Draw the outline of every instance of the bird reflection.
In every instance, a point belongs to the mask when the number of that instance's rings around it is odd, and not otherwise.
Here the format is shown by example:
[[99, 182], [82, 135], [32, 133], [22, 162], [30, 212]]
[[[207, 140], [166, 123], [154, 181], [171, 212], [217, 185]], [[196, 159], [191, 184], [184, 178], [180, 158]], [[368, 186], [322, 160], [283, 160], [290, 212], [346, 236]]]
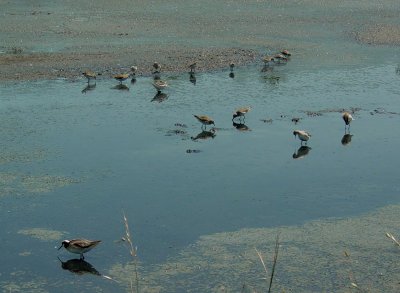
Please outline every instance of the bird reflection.
[[264, 65], [261, 70], [261, 72], [272, 72], [274, 68], [273, 66], [268, 65]]
[[243, 123], [241, 121], [238, 123], [237, 123], [233, 121], [233, 128], [234, 126], [237, 130], [242, 131], [250, 131], [251, 129]]
[[86, 261], [82, 259], [71, 259], [65, 262], [58, 258], [60, 260], [62, 269], [67, 270], [78, 275], [91, 274], [101, 276], [101, 275], [91, 264]]
[[214, 129], [209, 130], [211, 131], [204, 130], [201, 132], [195, 137], [191, 137], [192, 140], [195, 141], [199, 139], [204, 139], [204, 140], [209, 138], [213, 138], [212, 139], [216, 136], [215, 131]]
[[229, 75], [229, 77], [233, 79], [234, 77], [235, 79], [235, 75], [234, 72], [230, 72]]
[[91, 91], [95, 89], [96, 87], [96, 83], [92, 84], [88, 83], [85, 87], [81, 92], [83, 93], [81, 94], [85, 94], [89, 91]]
[[194, 85], [196, 85], [196, 79], [195, 74], [191, 72], [190, 74], [189, 72], [189, 81]]
[[153, 75], [153, 80], [156, 81], [161, 79], [161, 74], [158, 72], [154, 72]]
[[301, 146], [298, 150], [294, 152], [292, 157], [294, 158], [292, 159], [301, 159], [308, 155], [311, 149], [311, 147], [305, 146]]
[[341, 144], [344, 146], [345, 146], [351, 143], [352, 137], [352, 136], [354, 136], [349, 133], [345, 133], [341, 140]]
[[266, 82], [267, 82], [272, 85], [278, 85], [280, 81], [280, 76], [275, 75], [271, 75], [269, 74], [262, 77]]
[[111, 88], [112, 89], [120, 90], [124, 90], [129, 91], [129, 87], [127, 85], [123, 84], [117, 84], [117, 85]]
[[152, 102], [158, 102], [160, 103], [168, 99], [168, 95], [164, 93], [160, 92], [156, 92], [158, 93], [155, 95], [151, 101]]
[[131, 80], [131, 84], [134, 85], [136, 82], [137, 81], [135, 77], [134, 76]]

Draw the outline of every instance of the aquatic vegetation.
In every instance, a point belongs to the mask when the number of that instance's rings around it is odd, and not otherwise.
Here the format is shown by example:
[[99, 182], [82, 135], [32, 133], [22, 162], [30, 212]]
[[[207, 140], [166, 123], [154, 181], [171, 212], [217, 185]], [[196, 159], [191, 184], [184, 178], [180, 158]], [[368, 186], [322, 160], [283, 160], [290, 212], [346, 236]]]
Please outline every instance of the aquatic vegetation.
[[[267, 274], [267, 268], [277, 264], [272, 292], [335, 292], [348, 292], [350, 287], [373, 292], [396, 292], [398, 284], [398, 273], [394, 255], [398, 255], [398, 247], [392, 247], [384, 238], [384, 230], [395, 230], [398, 225], [399, 205], [384, 208], [357, 218], [323, 220], [310, 222], [301, 226], [293, 226], [273, 228], [245, 229], [234, 232], [227, 232], [203, 236], [195, 243], [187, 247], [176, 257], [170, 259], [166, 262], [150, 267], [135, 267], [131, 262], [125, 265], [115, 264], [110, 270], [110, 275], [125, 284], [129, 284], [129, 273], [138, 273], [141, 293], [153, 292], [239, 292], [243, 287], [252, 288], [253, 292], [268, 292], [270, 274]], [[264, 270], [260, 260], [260, 256], [255, 250], [255, 246], [263, 251]], [[277, 259], [277, 247], [279, 247], [279, 263]], [[279, 243], [275, 237], [280, 234]]]
[[32, 228], [28, 229], [23, 229], [18, 231], [18, 234], [26, 235], [39, 240], [44, 241], [56, 241], [62, 239], [62, 237], [67, 233], [60, 231], [52, 230], [44, 228]]
[[81, 181], [76, 179], [66, 177], [45, 175], [46, 176], [34, 176], [32, 175], [28, 176], [16, 173], [0, 173], [0, 196], [13, 195], [19, 195], [29, 193], [48, 193], [54, 190], [71, 184], [75, 184]]
[[21, 183], [24, 189], [29, 192], [36, 193], [46, 193], [58, 188], [73, 184], [79, 183], [80, 181], [75, 179], [59, 176], [54, 176], [46, 175], [44, 176], [23, 176], [21, 179]]

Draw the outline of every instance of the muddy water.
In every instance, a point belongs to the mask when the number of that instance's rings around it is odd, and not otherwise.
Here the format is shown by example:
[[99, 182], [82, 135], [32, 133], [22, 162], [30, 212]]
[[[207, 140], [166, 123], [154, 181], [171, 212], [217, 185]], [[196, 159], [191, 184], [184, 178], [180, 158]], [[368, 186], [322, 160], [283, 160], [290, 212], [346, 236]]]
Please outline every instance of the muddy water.
[[[161, 76], [171, 84], [164, 95], [157, 95], [151, 84], [151, 77], [139, 77], [134, 84], [128, 81], [122, 86], [108, 79], [99, 79], [95, 87], [87, 88], [84, 80], [69, 81], [65, 80], [4, 84], [1, 89], [1, 208], [2, 270], [1, 286], [5, 292], [25, 289], [31, 292], [65, 292], [82, 288], [88, 292], [125, 291], [126, 284], [118, 266], [129, 261], [129, 254], [120, 239], [124, 234], [122, 211], [126, 213], [139, 253], [140, 268], [152, 272], [152, 267], [178, 255], [201, 236], [242, 229], [289, 226], [332, 217], [354, 217], [391, 204], [398, 204], [397, 152], [400, 142], [400, 135], [395, 131], [400, 119], [400, 85], [395, 64], [379, 64], [355, 67], [310, 69], [294, 58], [289, 63], [263, 72], [259, 65], [237, 68], [233, 78], [225, 71], [195, 74], [196, 82], [186, 73]], [[109, 275], [122, 283], [118, 283], [98, 277], [95, 271], [82, 276], [63, 270], [57, 256], [64, 262], [75, 257], [64, 250], [56, 251], [61, 239], [77, 237], [102, 239], [103, 243], [87, 255], [86, 260], [101, 274]], [[216, 127], [205, 134], [191, 114], [206, 114], [214, 118]], [[242, 124], [231, 122], [233, 109], [251, 104], [252, 110]], [[292, 134], [294, 129], [304, 129], [313, 134], [306, 150]], [[354, 119], [347, 137], [340, 114], [343, 109], [354, 110]], [[203, 288], [197, 279], [185, 286]], [[297, 125], [291, 118], [300, 118]], [[132, 270], [125, 268], [128, 276]]]

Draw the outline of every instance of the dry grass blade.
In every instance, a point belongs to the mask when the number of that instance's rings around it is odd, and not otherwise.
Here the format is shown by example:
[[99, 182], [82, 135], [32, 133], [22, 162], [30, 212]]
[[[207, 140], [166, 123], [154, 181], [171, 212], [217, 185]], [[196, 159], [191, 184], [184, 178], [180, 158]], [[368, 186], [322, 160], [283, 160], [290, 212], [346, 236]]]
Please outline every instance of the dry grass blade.
[[257, 253], [262, 264], [266, 275], [266, 279], [268, 279], [268, 271], [266, 267], [265, 263], [262, 256], [260, 252], [255, 248], [256, 252]]
[[273, 263], [271, 274], [271, 275], [268, 292], [269, 293], [271, 292], [272, 285], [275, 271], [278, 257], [279, 248], [280, 244], [279, 239], [280, 234], [278, 233], [276, 237], [275, 248]]
[[124, 237], [129, 246], [129, 252], [133, 259], [133, 262], [135, 270], [135, 275], [136, 283], [135, 281], [136, 289], [135, 287], [134, 289], [132, 277], [130, 280], [130, 292], [133, 293], [139, 293], [139, 282], [137, 266], [137, 249], [138, 248], [134, 247], [129, 228], [128, 220], [127, 219], [124, 212], [123, 211], [123, 216], [125, 228], [125, 237]]
[[125, 215], [125, 213], [123, 213], [123, 217], [125, 226], [125, 238], [129, 245], [129, 250], [132, 257], [135, 257], [137, 254], [137, 250], [133, 245], [133, 244], [130, 233], [128, 221]]
[[392, 233], [386, 232], [386, 237], [387, 237], [393, 241], [397, 246], [400, 246], [400, 242], [391, 234]]

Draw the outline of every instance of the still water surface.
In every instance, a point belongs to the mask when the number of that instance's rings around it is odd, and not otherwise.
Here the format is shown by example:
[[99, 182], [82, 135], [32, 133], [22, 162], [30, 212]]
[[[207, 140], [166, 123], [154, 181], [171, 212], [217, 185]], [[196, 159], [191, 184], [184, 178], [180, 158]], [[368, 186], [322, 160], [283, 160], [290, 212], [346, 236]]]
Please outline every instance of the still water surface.
[[[86, 85], [84, 80], [71, 81], [67, 80], [31, 82], [1, 85], [0, 103], [1, 143], [3, 158], [0, 162], [1, 186], [1, 246], [2, 250], [1, 275], [3, 288], [12, 282], [23, 283], [34, 279], [37, 287], [50, 292], [69, 292], [72, 286], [90, 292], [125, 291], [118, 284], [98, 278], [76, 276], [62, 270], [57, 255], [64, 261], [75, 257], [64, 250], [56, 251], [61, 239], [42, 240], [19, 233], [23, 229], [41, 228], [63, 232], [62, 238], [84, 237], [104, 241], [85, 258], [104, 274], [116, 263], [129, 261], [128, 252], [118, 241], [124, 234], [123, 210], [128, 218], [142, 266], [160, 263], [176, 255], [202, 235], [245, 228], [296, 225], [312, 220], [330, 217], [351, 217], [390, 204], [399, 203], [398, 168], [400, 93], [400, 78], [392, 64], [310, 70], [292, 61], [288, 65], [275, 67], [273, 71], [260, 72], [260, 65], [236, 69], [234, 78], [230, 78], [228, 71], [196, 74], [196, 84], [190, 83], [188, 74], [163, 75], [170, 85], [163, 100], [154, 100], [156, 92], [151, 84], [151, 77], [138, 77], [135, 83], [125, 82], [129, 90], [114, 89], [118, 82], [106, 79], [97, 80], [96, 88], [82, 92]], [[192, 140], [203, 130], [192, 114], [206, 114], [214, 118], [216, 125], [214, 138]], [[307, 155], [300, 159], [292, 159], [301, 144], [292, 134], [294, 129], [304, 129], [312, 134]], [[233, 126], [231, 116], [235, 108], [248, 105], [253, 108], [244, 121], [249, 131], [240, 131]], [[345, 131], [339, 109], [356, 109], [351, 129], [351, 142], [346, 145], [341, 144]], [[295, 117], [301, 118], [297, 126], [290, 120]], [[199, 150], [191, 153], [186, 150]]]

